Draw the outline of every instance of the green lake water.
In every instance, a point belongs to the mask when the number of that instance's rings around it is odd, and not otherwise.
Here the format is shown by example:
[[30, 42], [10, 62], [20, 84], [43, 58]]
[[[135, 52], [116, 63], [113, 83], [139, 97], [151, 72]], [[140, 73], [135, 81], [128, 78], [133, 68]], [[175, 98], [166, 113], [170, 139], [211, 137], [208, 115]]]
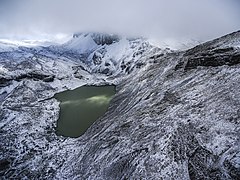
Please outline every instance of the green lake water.
[[108, 108], [110, 101], [115, 93], [115, 86], [84, 86], [74, 90], [70, 90], [56, 94], [54, 97], [60, 102], [60, 113], [59, 118], [57, 122], [57, 134], [68, 137], [78, 137], [82, 135], [91, 125], [96, 120], [105, 113]]

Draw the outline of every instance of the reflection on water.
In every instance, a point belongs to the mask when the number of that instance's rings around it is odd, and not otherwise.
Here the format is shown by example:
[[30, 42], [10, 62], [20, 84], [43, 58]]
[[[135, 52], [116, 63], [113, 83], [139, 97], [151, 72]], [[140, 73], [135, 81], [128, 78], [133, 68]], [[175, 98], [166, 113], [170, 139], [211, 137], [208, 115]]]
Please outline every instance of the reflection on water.
[[100, 96], [94, 96], [86, 99], [87, 104], [88, 103], [92, 103], [98, 105], [108, 104], [112, 97], [113, 96], [108, 97], [110, 96], [102, 95], [98, 95]]
[[57, 134], [70, 137], [77, 137], [83, 134], [90, 125], [98, 118], [105, 113], [108, 107], [110, 101], [115, 93], [115, 86], [103, 86], [99, 87], [93, 86], [84, 86], [71, 91], [66, 91], [55, 95], [55, 98], [60, 101], [60, 115], [59, 119], [57, 123]]

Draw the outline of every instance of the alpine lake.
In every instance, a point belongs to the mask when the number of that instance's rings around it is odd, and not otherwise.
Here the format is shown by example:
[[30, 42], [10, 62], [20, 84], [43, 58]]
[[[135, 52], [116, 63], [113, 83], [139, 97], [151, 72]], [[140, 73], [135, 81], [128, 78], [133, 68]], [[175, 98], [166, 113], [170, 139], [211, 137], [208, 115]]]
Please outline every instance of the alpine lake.
[[59, 118], [57, 122], [57, 132], [56, 130], [57, 135], [68, 137], [78, 137], [82, 135], [93, 123], [107, 111], [109, 104], [115, 93], [115, 85], [107, 85], [105, 86], [83, 86], [73, 90], [69, 90], [59, 93], [54, 96], [60, 103], [60, 109]]

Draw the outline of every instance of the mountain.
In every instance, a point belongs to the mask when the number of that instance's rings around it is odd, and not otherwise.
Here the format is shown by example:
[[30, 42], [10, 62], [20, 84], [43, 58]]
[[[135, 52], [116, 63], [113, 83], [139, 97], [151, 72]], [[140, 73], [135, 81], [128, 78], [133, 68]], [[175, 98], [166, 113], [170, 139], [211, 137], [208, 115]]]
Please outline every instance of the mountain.
[[[9, 48], [4, 47], [0, 54], [0, 103], [1, 107], [0, 116], [0, 152], [0, 175], [6, 179], [143, 179], [238, 179], [240, 175], [240, 152], [239, 139], [240, 117], [240, 30], [233, 33], [186, 50], [180, 51], [159, 48], [153, 45], [143, 38], [130, 38], [98, 33], [83, 33], [75, 34], [71, 40], [61, 45], [41, 46], [32, 47], [20, 46]], [[59, 112], [59, 102], [52, 97], [58, 92], [86, 85], [94, 85], [115, 84], [117, 92], [110, 104], [108, 111], [100, 118], [80, 137], [76, 139], [57, 136], [55, 130]]]

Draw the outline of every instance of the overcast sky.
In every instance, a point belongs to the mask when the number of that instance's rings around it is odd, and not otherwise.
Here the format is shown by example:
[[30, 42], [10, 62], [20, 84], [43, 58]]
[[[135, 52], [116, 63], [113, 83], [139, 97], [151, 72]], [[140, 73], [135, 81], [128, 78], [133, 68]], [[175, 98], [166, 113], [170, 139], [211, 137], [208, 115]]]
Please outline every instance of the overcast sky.
[[240, 0], [0, 0], [0, 38], [23, 39], [34, 39], [49, 38], [53, 36], [59, 38], [64, 37], [64, 34], [71, 34], [75, 32], [90, 31], [96, 31], [116, 33], [120, 34], [141, 35], [146, 37], [159, 39], [166, 38], [193, 38], [201, 40], [208, 40], [240, 29]]

